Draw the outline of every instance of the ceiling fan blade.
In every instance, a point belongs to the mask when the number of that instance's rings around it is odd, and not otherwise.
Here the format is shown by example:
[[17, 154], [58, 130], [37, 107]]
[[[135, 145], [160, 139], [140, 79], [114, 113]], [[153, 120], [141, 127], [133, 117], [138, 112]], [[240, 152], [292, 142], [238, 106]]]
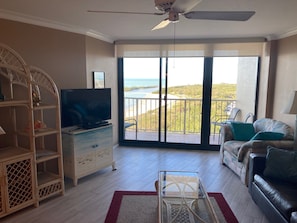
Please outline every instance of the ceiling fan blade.
[[159, 23], [159, 24], [152, 28], [152, 32], [154, 30], [156, 30], [164, 28], [169, 25], [171, 21], [170, 22], [169, 18], [168, 18], [164, 20]]
[[164, 12], [157, 13], [141, 12], [135, 12], [119, 11], [110, 11], [94, 10], [88, 10], [88, 12], [95, 13], [100, 13], [115, 14], [128, 14], [143, 15], [163, 15], [166, 13]]
[[176, 0], [173, 4], [171, 8], [171, 10], [175, 10], [173, 11], [180, 13], [184, 13], [189, 11], [202, 1], [203, 0]]
[[191, 19], [214, 20], [218, 20], [235, 21], [246, 21], [252, 17], [255, 13], [255, 11], [193, 11], [191, 12], [185, 13], [183, 14], [186, 18]]

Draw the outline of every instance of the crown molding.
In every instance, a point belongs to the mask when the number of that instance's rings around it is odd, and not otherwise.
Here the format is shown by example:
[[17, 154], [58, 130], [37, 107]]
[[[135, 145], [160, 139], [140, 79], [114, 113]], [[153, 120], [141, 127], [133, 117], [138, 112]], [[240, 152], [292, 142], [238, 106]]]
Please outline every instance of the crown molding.
[[292, 36], [297, 35], [297, 27], [295, 28], [290, 30], [284, 33], [278, 35], [278, 39], [281, 39]]
[[266, 37], [268, 41], [277, 40], [285, 38], [292, 36], [297, 35], [297, 27], [294, 28], [289, 30], [285, 32], [279, 33], [274, 35], [270, 35]]
[[60, 23], [55, 21], [43, 19], [43, 18], [31, 16], [6, 10], [4, 10], [0, 9], [0, 18], [15, 21], [34, 25], [63, 31], [75, 33], [84, 35], [92, 37], [106, 42], [113, 43], [114, 41], [113, 39], [103, 34], [93, 30], [87, 30], [83, 28], [66, 24]]

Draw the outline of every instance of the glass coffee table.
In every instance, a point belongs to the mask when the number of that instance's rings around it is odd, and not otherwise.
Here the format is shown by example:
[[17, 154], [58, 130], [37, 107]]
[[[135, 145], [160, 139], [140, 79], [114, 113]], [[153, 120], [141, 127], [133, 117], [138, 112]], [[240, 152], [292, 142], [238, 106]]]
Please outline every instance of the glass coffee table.
[[205, 191], [197, 172], [166, 171], [160, 171], [159, 174], [158, 187], [157, 185], [159, 203], [158, 204], [159, 214], [158, 212], [159, 223], [210, 223], [219, 222], [215, 213], [212, 205], [209, 199], [207, 192]]

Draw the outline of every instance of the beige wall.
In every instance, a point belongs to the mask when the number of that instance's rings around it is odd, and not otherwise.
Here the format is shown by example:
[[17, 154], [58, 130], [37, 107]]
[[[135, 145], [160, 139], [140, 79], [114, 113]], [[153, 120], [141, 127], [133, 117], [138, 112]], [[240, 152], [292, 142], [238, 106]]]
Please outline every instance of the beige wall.
[[114, 48], [113, 44], [98, 40], [78, 34], [42, 27], [23, 23], [0, 19], [0, 27], [1, 33], [0, 38], [0, 42], [5, 44], [17, 51], [23, 58], [27, 64], [36, 66], [42, 69], [52, 77], [59, 89], [68, 88], [92, 88], [92, 71], [98, 70], [106, 72], [106, 87], [112, 88], [112, 101], [113, 105], [112, 122], [114, 125], [114, 144], [118, 144], [117, 121], [117, 72], [116, 59], [114, 56]]
[[[5, 31], [1, 32], [0, 39], [2, 43], [6, 44], [18, 52], [28, 64], [39, 67], [48, 73], [54, 80], [59, 88], [67, 88], [82, 87], [86, 86], [86, 77], [85, 73], [86, 71], [85, 48], [85, 37], [82, 35], [75, 34], [37, 26], [16, 22], [0, 19], [0, 29]], [[72, 80], [70, 81], [64, 81], [66, 80]]]
[[297, 35], [293, 36], [278, 40], [277, 49], [276, 75], [274, 97], [272, 109], [273, 113], [273, 118], [284, 121], [290, 125], [295, 129], [295, 115], [289, 115], [282, 112], [288, 100], [291, 90], [297, 90]]
[[297, 35], [268, 42], [265, 45], [262, 56], [260, 80], [259, 87], [258, 118], [268, 117], [285, 122], [295, 129], [295, 115], [284, 114], [283, 110], [287, 103], [291, 90], [297, 90], [297, 74], [296, 70], [297, 64]]
[[86, 37], [86, 62], [87, 86], [92, 88], [93, 81], [92, 77], [93, 71], [103, 71], [105, 74], [105, 88], [112, 88], [112, 118], [111, 122], [113, 123], [113, 127], [114, 145], [118, 143], [118, 105], [117, 82], [117, 61], [114, 55], [114, 44], [108, 43], [103, 41], [88, 37]]

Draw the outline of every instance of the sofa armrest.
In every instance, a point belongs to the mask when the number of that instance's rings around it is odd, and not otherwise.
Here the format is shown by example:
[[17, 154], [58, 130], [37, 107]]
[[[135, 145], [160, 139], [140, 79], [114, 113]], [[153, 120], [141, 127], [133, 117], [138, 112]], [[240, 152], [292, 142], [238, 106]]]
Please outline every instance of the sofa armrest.
[[225, 142], [233, 140], [233, 135], [231, 127], [231, 125], [227, 123], [223, 125], [221, 125], [220, 132], [220, 160], [221, 164], [223, 164], [223, 160], [224, 154], [223, 156], [224, 150], [224, 144]]
[[222, 144], [227, 141], [233, 140], [234, 138], [233, 133], [231, 127], [231, 125], [227, 123], [222, 125], [221, 124], [220, 135], [221, 144]]
[[245, 156], [248, 152], [255, 153], [267, 153], [267, 147], [270, 146], [283, 149], [292, 150], [294, 147], [294, 141], [292, 140], [251, 140], [243, 144], [239, 150], [238, 155], [238, 161], [241, 162], [242, 162]]
[[297, 211], [293, 212], [292, 212], [291, 216], [290, 223], [297, 223]]
[[267, 152], [267, 146], [270, 145], [266, 143], [269, 141], [259, 140], [252, 140], [245, 142], [240, 148], [238, 154], [238, 161], [241, 162], [242, 162], [244, 158], [248, 152], [253, 153], [261, 153], [266, 154]]
[[254, 179], [254, 175], [257, 174], [262, 174], [264, 171], [266, 163], [266, 155], [264, 154], [251, 153], [249, 157], [249, 180], [248, 184], [249, 190], [251, 189], [251, 185]]

